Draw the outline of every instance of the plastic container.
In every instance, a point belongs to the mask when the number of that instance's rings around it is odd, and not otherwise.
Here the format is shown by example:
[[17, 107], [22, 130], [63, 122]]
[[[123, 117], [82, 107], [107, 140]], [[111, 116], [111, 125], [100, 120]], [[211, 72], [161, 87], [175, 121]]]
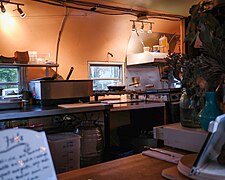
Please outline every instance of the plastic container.
[[168, 38], [164, 35], [162, 38], [162, 44], [161, 45], [166, 47], [168, 42], [167, 39]]
[[160, 37], [159, 42], [159, 47], [161, 47], [160, 52], [165, 53], [167, 53], [169, 49], [169, 45], [167, 37], [164, 35]]
[[153, 52], [160, 52], [159, 45], [153, 45]]
[[81, 167], [86, 167], [92, 165], [97, 164], [103, 161], [104, 146], [103, 135], [101, 128], [99, 125], [97, 125], [95, 121], [87, 120], [88, 121], [83, 121], [81, 125], [75, 129], [75, 133], [81, 136], [81, 144], [80, 159]]
[[66, 133], [62, 133], [52, 134], [47, 136], [48, 141], [52, 157], [56, 172], [56, 173], [60, 173], [80, 168], [80, 136], [73, 133], [68, 133], [70, 132]]

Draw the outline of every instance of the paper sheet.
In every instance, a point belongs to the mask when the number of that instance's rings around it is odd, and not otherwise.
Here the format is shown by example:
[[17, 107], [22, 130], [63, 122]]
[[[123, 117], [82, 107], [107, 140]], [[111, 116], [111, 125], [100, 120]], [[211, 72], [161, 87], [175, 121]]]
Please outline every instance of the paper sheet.
[[158, 152], [150, 150], [144, 151], [141, 153], [144, 155], [152, 157], [163, 160], [169, 162], [176, 164], [178, 164], [179, 160], [183, 157], [183, 155], [178, 153], [173, 152], [161, 149], [157, 149], [160, 150], [160, 151], [168, 154], [172, 154], [170, 155], [172, 156], [168, 155]]

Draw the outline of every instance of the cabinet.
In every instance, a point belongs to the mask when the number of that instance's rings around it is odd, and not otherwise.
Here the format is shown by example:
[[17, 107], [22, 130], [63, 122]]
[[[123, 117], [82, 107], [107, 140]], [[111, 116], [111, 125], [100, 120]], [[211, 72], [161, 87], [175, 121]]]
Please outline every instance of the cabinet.
[[[26, 106], [20, 109], [16, 109], [6, 110], [0, 111], [0, 124], [5, 122], [20, 121], [29, 121], [28, 125], [31, 129], [32, 122], [30, 125], [30, 120], [34, 119], [35, 120], [39, 120], [40, 123], [46, 123], [46, 118], [50, 118], [58, 116], [59, 117], [63, 117], [63, 116], [79, 114], [83, 118], [81, 119], [74, 119], [74, 121], [79, 121], [83, 119], [85, 119], [86, 115], [85, 114], [89, 113], [88, 117], [94, 118], [103, 121], [104, 133], [104, 138], [105, 150], [108, 151], [110, 138], [109, 133], [109, 114], [110, 108], [111, 106], [107, 104], [88, 104], [84, 103], [84, 104], [80, 103], [80, 104], [73, 108], [63, 108], [56, 106]], [[66, 125], [70, 125], [71, 128], [73, 126], [68, 123], [72, 123], [72, 119], [68, 119], [64, 118], [66, 119], [61, 119], [60, 122], [64, 121]], [[61, 131], [65, 131], [69, 130], [64, 125], [60, 125], [59, 127]], [[52, 121], [51, 118], [50, 121]]]

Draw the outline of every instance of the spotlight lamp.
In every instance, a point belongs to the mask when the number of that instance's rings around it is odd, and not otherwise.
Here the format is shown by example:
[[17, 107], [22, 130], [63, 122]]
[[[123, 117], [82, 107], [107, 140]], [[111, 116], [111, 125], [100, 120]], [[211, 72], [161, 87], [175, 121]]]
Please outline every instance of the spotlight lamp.
[[132, 31], [136, 31], [136, 29], [135, 22], [133, 20]]
[[27, 15], [23, 12], [23, 11], [19, 6], [18, 4], [17, 6], [17, 10], [19, 13], [22, 19], [23, 18]]
[[17, 6], [17, 8], [12, 11], [18, 11], [22, 19], [23, 18], [26, 16], [26, 15], [20, 7], [23, 6], [24, 6], [24, 4], [10, 1], [8, 0], [0, 0], [1, 4], [0, 3], [1, 12], [4, 13], [6, 12], [6, 8], [5, 8], [4, 4], [8, 4]]
[[6, 10], [3, 4], [3, 2], [1, 2], [1, 7], [0, 5], [1, 9], [1, 12], [4, 13], [6, 12]]
[[146, 21], [131, 20], [129, 20], [133, 23], [132, 27], [132, 31], [137, 31], [136, 27], [136, 23], [141, 23], [141, 26], [140, 31], [143, 32], [144, 32], [144, 26], [148, 24], [149, 24], [149, 30], [146, 32], [150, 34], [151, 32], [152, 34], [152, 24], [154, 24], [154, 22]]
[[151, 24], [150, 22], [149, 27], [148, 33], [151, 34], [152, 32], [152, 22]]
[[144, 32], [144, 25], [143, 21], [141, 27], [140, 31], [143, 32]]

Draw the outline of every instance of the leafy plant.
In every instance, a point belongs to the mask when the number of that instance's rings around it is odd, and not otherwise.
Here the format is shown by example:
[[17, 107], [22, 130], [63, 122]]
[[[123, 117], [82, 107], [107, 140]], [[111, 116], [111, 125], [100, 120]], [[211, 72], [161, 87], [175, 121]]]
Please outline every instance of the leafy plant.
[[203, 49], [202, 56], [197, 58], [201, 61], [201, 67], [202, 75], [208, 83], [208, 87], [207, 89], [211, 91], [217, 91], [223, 82], [225, 75], [225, 43], [223, 40], [216, 38], [215, 38], [210, 42], [204, 43], [203, 46], [202, 51]]
[[204, 90], [203, 85], [203, 81], [200, 67], [202, 66], [201, 64], [202, 62], [198, 60], [200, 59], [191, 58], [189, 55], [177, 53], [169, 53], [167, 57], [165, 58], [167, 67], [168, 70], [173, 72], [174, 77], [182, 82], [182, 87], [186, 89], [188, 96], [194, 99], [198, 99], [202, 94]]
[[213, 6], [213, 2], [210, 0], [203, 0], [205, 1], [201, 1], [197, 4], [192, 6], [189, 11], [190, 15], [190, 20], [187, 27], [186, 31], [186, 35], [185, 42], [187, 42], [191, 47], [195, 41], [198, 35], [198, 32], [200, 38], [203, 43], [210, 42], [211, 42], [214, 37], [220, 38], [224, 36], [224, 31], [219, 21], [210, 11], [211, 10]]

